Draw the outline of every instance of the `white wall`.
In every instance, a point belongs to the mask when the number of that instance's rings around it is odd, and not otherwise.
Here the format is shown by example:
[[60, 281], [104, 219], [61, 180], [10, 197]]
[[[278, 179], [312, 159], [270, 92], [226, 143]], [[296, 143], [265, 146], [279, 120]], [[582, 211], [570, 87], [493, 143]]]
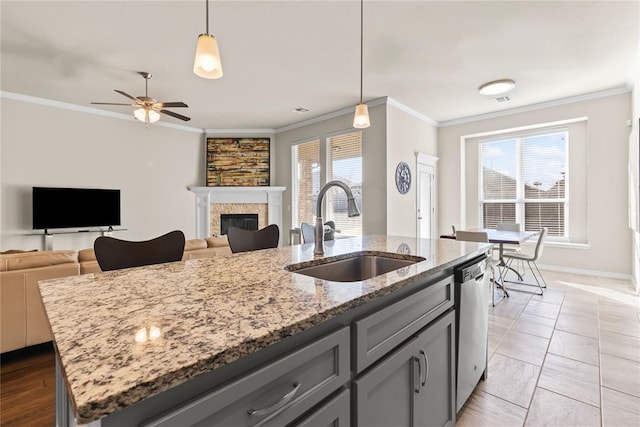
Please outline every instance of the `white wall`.
[[[371, 126], [363, 130], [363, 204], [362, 208], [363, 216], [363, 234], [386, 234], [386, 177], [379, 171], [384, 171], [386, 167], [386, 104], [369, 108]], [[291, 148], [293, 143], [312, 138], [320, 138], [321, 144], [326, 140], [326, 135], [345, 130], [352, 130], [353, 115], [350, 113], [276, 134], [276, 144], [275, 156], [277, 160], [277, 170], [271, 175], [274, 180], [273, 185], [286, 186], [287, 190], [283, 193], [283, 226], [284, 230], [283, 243], [288, 245], [289, 239], [288, 231], [292, 228], [291, 217], [292, 194], [291, 189]], [[321, 148], [321, 164], [325, 155]], [[326, 171], [321, 171], [323, 183]]]
[[[204, 144], [202, 135], [198, 133], [151, 125], [147, 129], [141, 122], [124, 120], [2, 98], [1, 105], [1, 223], [0, 246], [2, 250], [43, 248], [42, 236], [27, 236], [31, 231], [31, 186], [44, 186], [110, 188], [121, 188], [121, 205], [122, 227], [129, 230], [113, 234], [117, 237], [134, 240], [145, 240], [175, 229], [181, 229], [189, 239], [195, 237], [195, 198], [186, 186], [204, 185]], [[54, 239], [54, 249], [80, 249], [92, 246], [98, 233], [79, 233], [71, 235], [57, 235]]]
[[[437, 128], [393, 106], [388, 103], [387, 113], [386, 169], [387, 173], [386, 182], [387, 190], [386, 201], [387, 223], [387, 234], [394, 235], [416, 237], [417, 233], [417, 191], [416, 152], [421, 152], [437, 157]], [[409, 192], [403, 195], [398, 192], [395, 183], [395, 170], [400, 161], [407, 163], [411, 169], [412, 183]]]
[[631, 245], [631, 237], [628, 230], [627, 205], [627, 187], [628, 129], [625, 124], [630, 115], [630, 93], [618, 95], [594, 99], [499, 117], [440, 128], [438, 133], [439, 173], [439, 205], [440, 233], [448, 232], [450, 224], [464, 225], [466, 206], [461, 196], [463, 188], [461, 181], [465, 179], [462, 167], [461, 138], [466, 135], [571, 119], [587, 116], [587, 184], [588, 188], [586, 216], [589, 247], [581, 249], [547, 246], [540, 264], [590, 271], [629, 275], [631, 271], [631, 261], [627, 250]]
[[[632, 112], [631, 116], [632, 126], [635, 127], [635, 136], [640, 138], [640, 127], [639, 123], [640, 119], [640, 41], [639, 43], [637, 51], [634, 86], [632, 94]], [[631, 230], [632, 244], [632, 280], [634, 283], [636, 292], [640, 294], [640, 233]], [[639, 160], [637, 159], [629, 159], [630, 162], [636, 162]]]

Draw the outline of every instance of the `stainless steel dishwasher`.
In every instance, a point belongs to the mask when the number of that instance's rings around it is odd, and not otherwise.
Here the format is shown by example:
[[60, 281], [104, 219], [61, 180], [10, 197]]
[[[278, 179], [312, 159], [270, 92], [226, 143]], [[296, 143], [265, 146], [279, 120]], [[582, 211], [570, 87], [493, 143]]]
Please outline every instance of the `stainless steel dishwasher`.
[[488, 274], [486, 274], [488, 257], [484, 254], [454, 269], [455, 290], [456, 328], [456, 412], [458, 412], [471, 394], [481, 377], [486, 379], [488, 360], [488, 310], [490, 286]]

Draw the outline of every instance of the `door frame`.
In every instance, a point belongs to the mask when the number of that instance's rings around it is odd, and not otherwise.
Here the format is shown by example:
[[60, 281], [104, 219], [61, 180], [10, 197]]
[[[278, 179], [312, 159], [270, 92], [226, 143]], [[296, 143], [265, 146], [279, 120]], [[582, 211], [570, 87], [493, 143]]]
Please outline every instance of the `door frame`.
[[431, 202], [431, 211], [430, 238], [435, 240], [437, 233], [438, 227], [437, 212], [437, 165], [438, 157], [421, 152], [416, 152], [416, 233], [416, 237], [420, 239], [421, 233], [420, 211], [422, 190], [420, 180], [420, 174], [421, 168], [431, 172], [433, 176], [431, 192], [432, 199]]

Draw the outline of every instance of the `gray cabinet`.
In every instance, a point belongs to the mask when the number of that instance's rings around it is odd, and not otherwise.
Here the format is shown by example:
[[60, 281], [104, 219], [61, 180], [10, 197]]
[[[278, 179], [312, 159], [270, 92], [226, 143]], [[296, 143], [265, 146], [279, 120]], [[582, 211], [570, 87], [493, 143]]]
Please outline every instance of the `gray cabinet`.
[[350, 344], [348, 327], [344, 327], [339, 330], [315, 341], [262, 367], [204, 395], [190, 402], [173, 409], [162, 416], [143, 423], [144, 427], [197, 426], [282, 426], [295, 420], [348, 382], [350, 375], [349, 364]]
[[420, 331], [359, 378], [353, 381], [353, 401], [356, 424], [360, 426], [450, 426], [455, 426], [454, 363], [455, 314], [451, 311], [438, 320]]
[[342, 391], [305, 417], [303, 419], [291, 424], [290, 427], [350, 427], [350, 398], [348, 389], [343, 389]]
[[354, 323], [355, 336], [354, 359], [355, 370], [357, 374], [388, 353], [454, 305], [453, 276], [450, 276], [425, 288]]

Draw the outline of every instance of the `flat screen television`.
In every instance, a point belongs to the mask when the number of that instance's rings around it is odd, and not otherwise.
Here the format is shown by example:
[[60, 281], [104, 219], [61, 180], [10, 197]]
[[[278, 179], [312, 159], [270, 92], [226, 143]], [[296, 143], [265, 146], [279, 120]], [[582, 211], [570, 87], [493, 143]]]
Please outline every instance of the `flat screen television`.
[[33, 229], [45, 229], [68, 228], [100, 226], [116, 226], [121, 225], [120, 198], [120, 189], [61, 188], [45, 187], [33, 187], [32, 195], [33, 217]]

